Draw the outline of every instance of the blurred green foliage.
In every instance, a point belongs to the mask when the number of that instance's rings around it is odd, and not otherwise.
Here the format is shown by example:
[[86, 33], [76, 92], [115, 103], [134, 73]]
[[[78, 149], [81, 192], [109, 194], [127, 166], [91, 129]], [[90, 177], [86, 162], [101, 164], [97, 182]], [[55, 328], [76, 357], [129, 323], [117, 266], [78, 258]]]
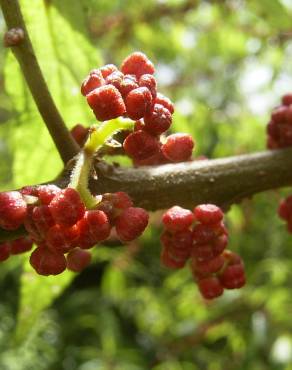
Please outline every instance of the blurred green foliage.
[[[161, 267], [159, 261], [160, 212], [152, 215], [153, 225], [140, 240], [127, 247], [97, 247], [92, 265], [78, 276], [68, 273], [49, 279], [36, 276], [29, 266], [26, 255], [1, 264], [0, 275], [1, 298], [0, 303], [0, 369], [11, 370], [148, 370], [248, 370], [292, 370], [292, 238], [285, 231], [285, 227], [277, 217], [276, 208], [281, 195], [290, 192], [285, 189], [260, 194], [233, 207], [227, 216], [231, 236], [230, 247], [242, 255], [246, 264], [248, 283], [243, 290], [225, 293], [223, 297], [213, 302], [202, 300], [187, 268], [173, 273]], [[282, 94], [290, 90], [292, 85], [292, 33], [291, 26], [292, 6], [290, 0], [220, 0], [216, 1], [166, 0], [83, 0], [77, 1], [61, 0], [20, 0], [21, 5], [34, 46], [50, 90], [69, 128], [79, 121], [89, 126], [94, 119], [79, 91], [80, 83], [89, 70], [105, 63], [118, 63], [133, 50], [144, 51], [155, 62], [160, 89], [176, 103], [173, 131], [191, 132], [196, 141], [195, 155], [204, 154], [211, 158], [256, 151], [265, 149], [265, 127], [271, 108], [278, 104]], [[9, 50], [0, 49], [0, 187], [4, 190], [52, 179], [61, 170], [61, 163], [33, 102], [17, 65]], [[0, 33], [5, 31], [4, 21], [0, 17]]]

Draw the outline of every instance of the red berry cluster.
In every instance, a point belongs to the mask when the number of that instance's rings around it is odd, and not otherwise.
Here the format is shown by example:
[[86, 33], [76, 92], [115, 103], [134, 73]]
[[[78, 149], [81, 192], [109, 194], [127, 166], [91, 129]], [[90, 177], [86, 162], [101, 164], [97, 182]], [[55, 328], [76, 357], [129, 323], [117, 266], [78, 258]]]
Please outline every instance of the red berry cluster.
[[223, 294], [224, 289], [233, 289], [242, 287], [245, 283], [245, 279], [244, 266], [241, 258], [234, 253], [225, 249], [228, 243], [228, 232], [223, 221], [223, 213], [220, 208], [212, 204], [205, 204], [195, 207], [193, 212], [175, 205], [164, 214], [162, 219], [165, 229], [161, 236], [161, 242], [163, 246], [161, 257], [161, 262], [166, 266], [170, 268], [183, 268], [190, 258], [193, 277], [198, 283], [200, 291], [204, 298], [212, 299]]
[[287, 229], [289, 233], [292, 233], [292, 195], [289, 196], [281, 201], [278, 208], [278, 213], [279, 217], [287, 222]]
[[271, 115], [271, 119], [267, 126], [267, 132], [268, 136], [267, 143], [267, 147], [270, 149], [275, 149], [280, 148], [287, 147], [292, 145], [292, 93], [283, 96], [281, 105], [274, 109]]
[[178, 134], [170, 135], [162, 143], [159, 136], [168, 130], [172, 122], [172, 115], [174, 111], [174, 107], [170, 99], [157, 92], [157, 83], [153, 74], [155, 70], [151, 61], [142, 52], [135, 52], [127, 57], [121, 64], [120, 70], [112, 64], [93, 70], [82, 83], [81, 91], [98, 120], [103, 121], [122, 116], [127, 117], [135, 121], [135, 131], [127, 136], [123, 145], [126, 154], [131, 157], [137, 166], [186, 161], [191, 158], [194, 143], [192, 137], [186, 134]]
[[109, 237], [112, 227], [116, 227], [116, 232], [121, 241], [130, 241], [136, 239], [144, 230], [148, 223], [148, 213], [143, 209], [133, 207], [132, 201], [126, 193], [121, 192], [110, 194], [104, 194], [101, 201], [95, 209], [87, 209], [76, 190], [72, 188], [61, 189], [54, 185], [44, 185], [35, 187], [26, 187], [19, 191], [0, 193], [0, 224], [3, 229], [10, 230], [16, 229], [22, 224], [37, 247], [31, 254], [30, 263], [40, 275], [55, 275], [61, 273], [67, 268], [74, 271], [80, 271], [90, 263], [91, 255], [87, 250], [91, 248], [98, 243], [105, 240]]
[[4, 261], [8, 259], [10, 255], [15, 255], [24, 253], [31, 250], [33, 245], [33, 244], [32, 240], [28, 237], [21, 237], [23, 238], [16, 239], [12, 241], [8, 241], [0, 244], [0, 262]]

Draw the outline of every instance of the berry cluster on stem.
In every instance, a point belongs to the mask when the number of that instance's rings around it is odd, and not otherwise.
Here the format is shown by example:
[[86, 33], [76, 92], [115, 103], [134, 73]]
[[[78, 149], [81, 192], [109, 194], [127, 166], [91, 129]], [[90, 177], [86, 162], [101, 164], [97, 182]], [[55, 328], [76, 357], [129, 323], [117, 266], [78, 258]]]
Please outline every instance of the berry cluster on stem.
[[223, 294], [224, 289], [230, 289], [241, 288], [245, 283], [245, 278], [244, 267], [242, 259], [235, 253], [225, 249], [228, 243], [228, 232], [223, 221], [223, 213], [220, 208], [212, 204], [203, 204], [196, 207], [193, 212], [178, 206], [174, 206], [165, 212], [162, 219], [165, 229], [161, 236], [162, 249], [161, 256], [161, 263], [167, 267], [176, 269], [184, 267], [189, 259], [192, 273], [194, 279], [197, 283], [202, 296], [207, 299], [212, 299], [218, 297]]

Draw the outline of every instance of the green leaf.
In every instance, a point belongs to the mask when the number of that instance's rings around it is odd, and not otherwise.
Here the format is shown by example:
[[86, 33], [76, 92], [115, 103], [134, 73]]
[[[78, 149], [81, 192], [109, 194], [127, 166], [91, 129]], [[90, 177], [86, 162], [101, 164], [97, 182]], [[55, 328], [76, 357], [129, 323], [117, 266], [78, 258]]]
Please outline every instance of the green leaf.
[[[88, 41], [84, 11], [79, 2], [64, 1], [58, 9], [54, 7], [54, 1], [48, 7], [43, 0], [34, 0], [34, 7], [28, 2], [23, 0], [20, 3], [32, 42], [43, 73], [51, 93], [66, 123], [70, 127], [79, 122], [88, 125], [93, 117], [84, 99], [80, 93], [80, 84], [90, 69], [100, 66], [100, 55]], [[55, 177], [62, 168], [62, 164], [53, 143], [32, 99], [14, 56], [10, 55], [6, 58], [5, 71], [6, 90], [10, 97], [15, 111], [13, 119], [2, 126], [10, 133], [7, 143], [14, 154], [13, 169], [14, 176], [13, 183], [15, 187], [46, 181]], [[5, 140], [5, 135], [0, 136]]]

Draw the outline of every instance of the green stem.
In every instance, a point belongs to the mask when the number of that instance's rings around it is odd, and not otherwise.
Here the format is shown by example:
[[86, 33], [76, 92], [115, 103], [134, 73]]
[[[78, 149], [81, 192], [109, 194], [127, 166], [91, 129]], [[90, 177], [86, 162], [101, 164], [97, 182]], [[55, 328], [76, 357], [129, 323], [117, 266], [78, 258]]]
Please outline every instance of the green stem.
[[114, 119], [116, 120], [107, 121], [98, 126], [93, 126], [90, 131], [90, 134], [85, 144], [83, 149], [79, 154], [75, 167], [71, 175], [71, 180], [68, 186], [76, 189], [79, 193], [83, 201], [88, 209], [94, 208], [99, 203], [99, 199], [91, 194], [88, 188], [88, 182], [95, 154], [97, 152], [101, 149], [105, 142], [111, 138], [117, 131], [124, 130], [132, 130], [135, 122], [128, 120]]

